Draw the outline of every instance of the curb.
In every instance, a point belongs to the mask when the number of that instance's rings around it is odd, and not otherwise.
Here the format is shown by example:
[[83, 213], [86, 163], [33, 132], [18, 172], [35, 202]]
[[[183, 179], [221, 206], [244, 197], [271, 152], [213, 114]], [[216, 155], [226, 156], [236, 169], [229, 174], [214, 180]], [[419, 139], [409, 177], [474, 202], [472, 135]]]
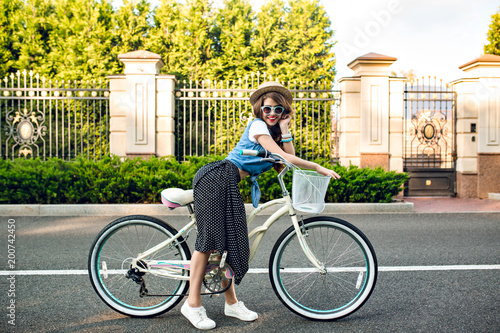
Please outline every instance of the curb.
[[[174, 210], [170, 210], [162, 204], [78, 204], [42, 205], [35, 204], [31, 205], [0, 205], [0, 216], [64, 216], [115, 216], [138, 215], [171, 216], [182, 216], [189, 215], [187, 208], [181, 207]], [[398, 202], [396, 203], [326, 203], [324, 211], [320, 214], [353, 214], [376, 213], [414, 213], [414, 203]], [[270, 215], [282, 206], [276, 205], [262, 211], [261, 215]], [[245, 204], [245, 208], [248, 214], [253, 210], [252, 204]]]

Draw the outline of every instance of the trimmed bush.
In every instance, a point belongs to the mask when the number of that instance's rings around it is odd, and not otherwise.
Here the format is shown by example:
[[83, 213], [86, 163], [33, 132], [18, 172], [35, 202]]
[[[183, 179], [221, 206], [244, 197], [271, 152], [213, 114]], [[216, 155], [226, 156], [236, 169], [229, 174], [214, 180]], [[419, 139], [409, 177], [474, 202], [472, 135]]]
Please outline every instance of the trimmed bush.
[[[164, 188], [174, 187], [186, 189], [192, 188], [192, 180], [197, 170], [202, 166], [212, 161], [223, 159], [223, 156], [191, 157], [185, 162], [179, 163], [173, 157], [151, 158], [147, 160], [138, 159], [121, 159], [115, 156], [96, 161], [89, 161], [82, 158], [69, 162], [54, 158], [43, 161], [39, 159], [17, 159], [13, 161], [0, 160], [0, 204], [73, 204], [96, 203], [161, 203], [160, 193]], [[407, 175], [403, 173], [387, 172], [380, 168], [372, 169], [353, 166], [347, 167], [316, 161], [326, 167], [334, 169], [342, 178], [330, 182], [325, 202], [390, 202], [394, 196], [402, 190], [402, 186], [407, 179]], [[261, 175], [258, 180], [262, 193], [261, 202], [267, 201], [282, 196], [275, 170], [272, 170]], [[240, 185], [244, 202], [251, 202], [250, 188], [251, 184], [248, 176]], [[285, 182], [291, 192], [292, 173], [285, 175]]]

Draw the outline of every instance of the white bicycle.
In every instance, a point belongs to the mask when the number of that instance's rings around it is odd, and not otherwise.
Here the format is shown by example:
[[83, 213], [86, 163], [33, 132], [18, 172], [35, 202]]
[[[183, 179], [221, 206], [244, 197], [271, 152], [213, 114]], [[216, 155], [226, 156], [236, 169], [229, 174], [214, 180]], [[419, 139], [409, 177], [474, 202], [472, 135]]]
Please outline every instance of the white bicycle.
[[[328, 216], [315, 216], [304, 219], [297, 217], [294, 205], [283, 181], [283, 176], [295, 167], [279, 155], [263, 151], [243, 151], [242, 153], [262, 157], [268, 162], [284, 164], [284, 169], [277, 175], [283, 194], [282, 198], [276, 199], [259, 206], [249, 216], [246, 222], [251, 223], [259, 212], [273, 205], [283, 205], [260, 226], [253, 229], [249, 234], [249, 240], [254, 239], [251, 247], [249, 262], [253, 259], [266, 232], [280, 218], [288, 214], [292, 224], [276, 241], [269, 260], [269, 275], [274, 291], [283, 304], [294, 313], [310, 319], [328, 321], [348, 316], [357, 310], [369, 299], [377, 280], [377, 259], [372, 246], [367, 238], [358, 228], [343, 220]], [[88, 269], [91, 282], [99, 297], [111, 308], [123, 314], [136, 317], [156, 316], [170, 310], [180, 302], [189, 289], [189, 274], [191, 253], [186, 242], [187, 237], [196, 227], [196, 219], [193, 208], [193, 190], [167, 189], [162, 192], [162, 201], [172, 209], [186, 205], [192, 220], [179, 231], [159, 219], [147, 216], [130, 216], [119, 218], [105, 227], [96, 238], [89, 253]], [[204, 278], [202, 294], [214, 295], [226, 291], [232, 283], [233, 271], [225, 260], [225, 254], [214, 253], [210, 257]]]

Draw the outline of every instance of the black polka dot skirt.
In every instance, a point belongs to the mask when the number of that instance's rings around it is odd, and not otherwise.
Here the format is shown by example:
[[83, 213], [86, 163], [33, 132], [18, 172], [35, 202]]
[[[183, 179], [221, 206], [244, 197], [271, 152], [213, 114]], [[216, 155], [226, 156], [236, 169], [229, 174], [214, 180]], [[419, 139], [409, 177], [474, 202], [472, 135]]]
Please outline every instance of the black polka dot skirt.
[[248, 270], [249, 251], [248, 230], [244, 205], [238, 184], [240, 180], [238, 168], [231, 162], [227, 160], [213, 162], [202, 167], [196, 174], [193, 181], [194, 203], [198, 232], [194, 250], [201, 252], [216, 250], [220, 253], [227, 251], [227, 261], [235, 273], [234, 282], [238, 285]]

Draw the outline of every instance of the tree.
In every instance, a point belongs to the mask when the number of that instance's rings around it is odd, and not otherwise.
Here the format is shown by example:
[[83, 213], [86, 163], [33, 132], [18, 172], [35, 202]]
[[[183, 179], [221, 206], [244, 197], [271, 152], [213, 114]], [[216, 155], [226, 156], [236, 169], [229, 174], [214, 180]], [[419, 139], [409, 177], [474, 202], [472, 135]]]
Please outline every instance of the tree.
[[18, 12], [18, 16], [10, 18], [16, 22], [19, 29], [16, 33], [14, 41], [13, 48], [19, 52], [19, 57], [11, 69], [25, 70], [32, 70], [35, 72], [45, 73], [51, 71], [51, 66], [47, 61], [47, 56], [50, 52], [49, 39], [53, 29], [52, 23], [50, 18], [54, 11], [54, 6], [51, 0], [25, 0], [22, 9]]
[[216, 20], [215, 35], [217, 42], [217, 46], [218, 54], [213, 66], [211, 66], [212, 72], [212, 76], [218, 79], [237, 79], [243, 77], [246, 73], [257, 70], [256, 60], [252, 51], [252, 41], [254, 33], [254, 15], [250, 3], [246, 0], [224, 0], [224, 6], [220, 9]]
[[287, 11], [284, 20], [284, 27], [281, 31], [279, 43], [279, 50], [275, 59], [272, 61], [279, 66], [267, 68], [268, 73], [282, 80], [313, 81], [324, 80], [331, 81], [334, 76], [334, 55], [331, 50], [333, 43], [331, 40], [333, 36], [333, 32], [330, 27], [331, 23], [322, 5], [320, 5], [319, 0], [289, 0], [290, 7]]
[[55, 3], [55, 12], [52, 17], [53, 29], [50, 38], [50, 52], [47, 56], [48, 61], [51, 65], [53, 74], [62, 79], [88, 79], [105, 77], [105, 75], [116, 73], [119, 67], [119, 63], [117, 59], [117, 52], [115, 48], [116, 38], [113, 34], [114, 27], [112, 6], [108, 0], [99, 1], [95, 0], [64, 0]]
[[257, 22], [255, 35], [253, 43], [254, 52], [258, 65], [258, 70], [261, 72], [266, 72], [269, 68], [278, 67], [283, 63], [280, 59], [280, 36], [282, 35], [285, 24], [285, 3], [281, 0], [268, 0], [261, 8], [257, 15]]
[[15, 0], [11, 2], [2, 2], [8, 19], [2, 32], [10, 34], [10, 38], [0, 38], [0, 54], [5, 58], [0, 68], [1, 73], [5, 75], [6, 71], [25, 70], [32, 70], [47, 78], [70, 79], [90, 79], [116, 73], [120, 70], [120, 64], [117, 58], [118, 51], [116, 39], [113, 34], [115, 29], [114, 12], [109, 0], [29, 0], [25, 1]]
[[115, 49], [115, 45], [118, 43], [115, 29], [115, 15], [110, 0], [94, 0], [92, 15], [90, 17], [87, 35], [89, 40], [92, 41], [86, 48], [88, 57], [87, 66], [87, 74], [94, 78], [99, 77], [104, 77], [109, 74], [117, 74], [122, 73], [123, 64], [117, 58], [119, 50]]
[[333, 32], [330, 28], [330, 22], [319, 0], [289, 0], [287, 5], [285, 0], [267, 0], [258, 14], [253, 13], [249, 0], [224, 0], [222, 8], [214, 9], [213, 0], [162, 0], [157, 9], [151, 10], [148, 0], [125, 0], [121, 8], [113, 9], [110, 0], [10, 0], [0, 2], [0, 21], [2, 25], [0, 32], [0, 74], [25, 69], [39, 73], [47, 77], [69, 80], [94, 78], [121, 72], [123, 66], [117, 58], [119, 54], [141, 49], [146, 49], [161, 55], [166, 64], [161, 72], [176, 75], [178, 79], [198, 80], [203, 79], [220, 80], [241, 78], [251, 72], [265, 72], [281, 80], [313, 81], [318, 80], [332, 80], [334, 73], [334, 55], [331, 50]]
[[18, 37], [16, 33], [19, 29], [19, 22], [13, 18], [19, 17], [23, 6], [22, 0], [12, 0], [10, 1], [0, 1], [0, 25], [2, 28], [0, 31], [0, 78], [2, 78], [6, 75], [8, 71], [15, 63], [19, 57], [19, 49], [15, 48], [15, 44], [20, 45], [18, 42], [16, 43]]
[[500, 9], [498, 12], [492, 15], [492, 21], [489, 27], [488, 36], [487, 38], [490, 43], [484, 46], [484, 52], [487, 54], [500, 55]]
[[212, 65], [208, 62], [214, 57], [214, 47], [215, 42], [213, 36], [214, 16], [211, 0], [187, 0], [185, 4], [174, 0], [163, 0], [157, 10], [155, 17], [155, 26], [152, 30], [150, 39], [146, 44], [148, 49], [161, 55], [166, 64], [162, 72], [178, 75], [177, 79], [185, 79], [198, 80], [207, 78], [208, 68]]
[[149, 37], [146, 41], [145, 48], [150, 51], [161, 55], [165, 65], [162, 69], [163, 72], [176, 75], [182, 75], [179, 67], [176, 63], [177, 56], [174, 54], [179, 51], [177, 46], [180, 32], [181, 10], [181, 5], [175, 0], [162, 0], [158, 7], [156, 9], [154, 15], [154, 25], [150, 31]]
[[149, 36], [149, 32], [151, 28], [151, 15], [150, 6], [147, 0], [124, 0], [123, 5], [118, 10], [115, 15], [115, 19], [116, 29], [114, 35], [116, 44], [114, 45], [116, 54], [126, 53], [137, 50], [143, 49]]

